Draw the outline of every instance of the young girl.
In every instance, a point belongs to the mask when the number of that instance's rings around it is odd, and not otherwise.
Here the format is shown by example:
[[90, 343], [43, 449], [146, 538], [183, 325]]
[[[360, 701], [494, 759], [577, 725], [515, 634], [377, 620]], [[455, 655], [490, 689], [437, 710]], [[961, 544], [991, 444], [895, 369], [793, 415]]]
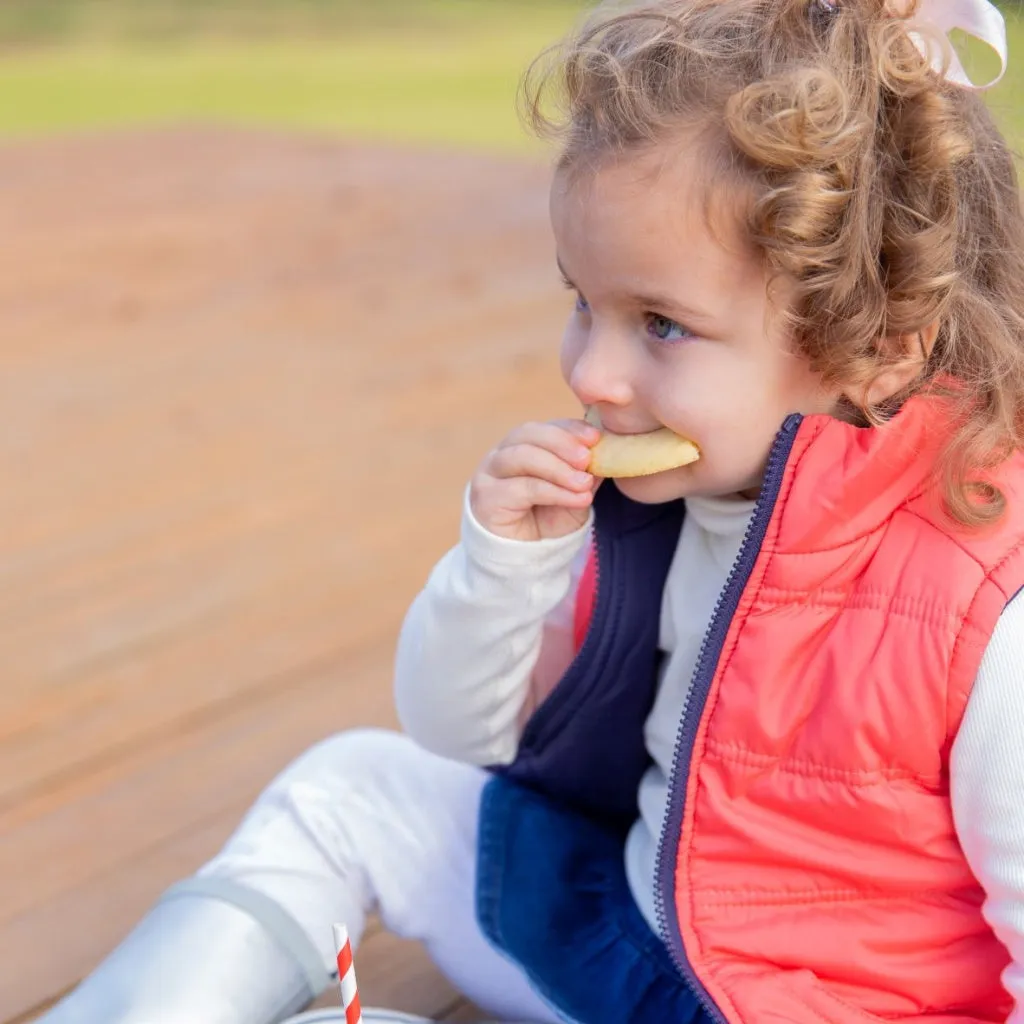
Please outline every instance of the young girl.
[[[167, 896], [80, 989], [44, 1019], [49, 1024], [257, 1024], [280, 1019], [328, 984], [333, 920], [358, 936], [371, 909], [399, 934], [420, 939], [457, 986], [496, 1016], [536, 1021], [731, 1022], [1024, 1021], [1024, 600], [1013, 599], [1024, 583], [1024, 234], [1013, 161], [983, 105], [937, 40], [954, 23], [1002, 46], [999, 16], [982, 0], [903, 12], [879, 0], [655, 0], [635, 9], [599, 9], [565, 51], [554, 79], [564, 110], [551, 207], [558, 262], [575, 301], [561, 350], [566, 383], [611, 433], [633, 434], [668, 427], [700, 446], [696, 464], [647, 477], [599, 483], [586, 472], [598, 432], [582, 420], [521, 426], [487, 456], [468, 489], [460, 544], [441, 561], [407, 616], [397, 656], [397, 701], [409, 738], [380, 732], [339, 735], [310, 751], [272, 784], [219, 856]], [[548, 110], [542, 80], [532, 110]]]

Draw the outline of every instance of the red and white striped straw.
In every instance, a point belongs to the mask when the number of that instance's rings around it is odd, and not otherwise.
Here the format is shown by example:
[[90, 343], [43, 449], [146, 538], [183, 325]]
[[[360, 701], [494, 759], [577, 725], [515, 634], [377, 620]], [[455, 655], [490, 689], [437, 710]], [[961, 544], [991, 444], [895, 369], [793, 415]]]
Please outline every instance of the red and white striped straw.
[[339, 983], [346, 1024], [362, 1024], [362, 1016], [356, 981], [351, 943], [346, 927], [336, 923], [333, 927], [337, 951], [337, 960]]

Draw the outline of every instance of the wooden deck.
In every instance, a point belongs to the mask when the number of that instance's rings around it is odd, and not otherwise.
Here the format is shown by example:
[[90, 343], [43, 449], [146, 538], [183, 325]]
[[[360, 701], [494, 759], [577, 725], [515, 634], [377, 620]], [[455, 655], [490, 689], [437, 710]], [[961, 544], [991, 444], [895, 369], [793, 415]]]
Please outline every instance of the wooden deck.
[[[241, 133], [183, 130], [31, 143], [0, 149], [0, 299], [5, 327], [0, 345], [0, 471], [0, 643], [4, 676], [0, 711], [0, 1022], [26, 1021], [90, 969], [166, 886], [210, 857], [268, 778], [313, 741], [350, 725], [391, 724], [390, 671], [394, 639], [405, 608], [433, 563], [456, 536], [461, 488], [479, 457], [513, 422], [569, 409], [555, 353], [565, 304], [557, 282], [546, 224], [545, 168], [464, 155], [354, 148], [327, 141]], [[363, 1001], [467, 1021], [472, 1016], [416, 949], [379, 933], [357, 955]]]

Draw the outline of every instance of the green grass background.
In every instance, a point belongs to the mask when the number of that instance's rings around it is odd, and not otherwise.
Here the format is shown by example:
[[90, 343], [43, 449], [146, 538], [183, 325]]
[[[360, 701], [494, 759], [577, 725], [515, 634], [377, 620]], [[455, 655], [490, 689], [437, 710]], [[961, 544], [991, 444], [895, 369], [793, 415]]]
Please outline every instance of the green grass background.
[[528, 61], [569, 26], [581, 8], [569, 0], [334, 0], [252, 0], [240, 6], [217, 0], [136, 0], [122, 3], [91, 0], [0, 0], [0, 134], [7, 137], [114, 126], [190, 122], [275, 126], [361, 137], [463, 144], [498, 149], [518, 149], [532, 144], [518, 124], [514, 104], [517, 81]]
[[[0, 136], [9, 137], [116, 126], [196, 122], [269, 126], [328, 132], [352, 137], [444, 143], [516, 150], [532, 145], [518, 123], [513, 105], [517, 80], [530, 58], [569, 27], [583, 3], [569, 0], [0, 0]], [[1011, 72], [989, 98], [1014, 146], [1020, 151], [1024, 128], [1024, 18], [1009, 13]]]

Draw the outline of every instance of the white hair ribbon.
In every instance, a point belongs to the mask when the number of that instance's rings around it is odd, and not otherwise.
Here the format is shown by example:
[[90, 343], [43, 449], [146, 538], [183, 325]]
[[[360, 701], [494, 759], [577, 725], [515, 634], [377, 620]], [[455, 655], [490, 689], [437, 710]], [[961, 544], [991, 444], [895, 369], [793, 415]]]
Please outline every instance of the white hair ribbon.
[[[967, 88], [981, 90], [994, 86], [1004, 75], [1007, 65], [1007, 36], [1004, 15], [988, 0], [922, 0], [908, 23], [908, 34], [916, 47], [935, 72], [941, 74], [949, 81]], [[999, 56], [1000, 68], [997, 75], [990, 81], [980, 85], [972, 82], [962, 64], [949, 38], [949, 33], [956, 28], [989, 46]]]

